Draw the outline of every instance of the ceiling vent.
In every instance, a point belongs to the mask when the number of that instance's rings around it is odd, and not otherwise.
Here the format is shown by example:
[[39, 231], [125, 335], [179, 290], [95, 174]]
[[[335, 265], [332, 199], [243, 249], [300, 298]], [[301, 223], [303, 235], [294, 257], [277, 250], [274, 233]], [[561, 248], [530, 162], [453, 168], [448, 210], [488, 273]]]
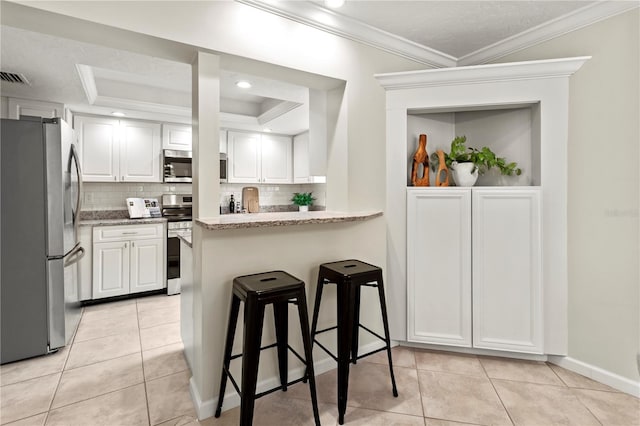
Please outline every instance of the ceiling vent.
[[26, 77], [22, 74], [12, 73], [10, 72], [0, 71], [0, 80], [4, 82], [15, 83], [29, 85], [29, 82]]

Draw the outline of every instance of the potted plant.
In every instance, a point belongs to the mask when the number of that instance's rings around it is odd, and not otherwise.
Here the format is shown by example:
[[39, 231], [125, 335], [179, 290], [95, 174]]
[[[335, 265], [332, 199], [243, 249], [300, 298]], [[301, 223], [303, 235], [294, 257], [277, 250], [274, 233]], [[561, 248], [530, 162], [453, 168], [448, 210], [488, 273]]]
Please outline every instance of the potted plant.
[[[515, 162], [507, 162], [505, 158], [499, 157], [490, 149], [486, 146], [479, 150], [475, 148], [466, 146], [466, 136], [458, 136], [453, 139], [449, 153], [445, 155], [445, 160], [447, 167], [451, 169], [454, 180], [458, 186], [473, 186], [479, 176], [485, 173], [492, 168], [498, 168], [501, 174], [506, 176], [521, 175], [522, 171]], [[439, 160], [432, 155], [431, 161], [437, 166]]]
[[312, 192], [303, 192], [301, 193], [295, 192], [291, 200], [293, 203], [299, 207], [299, 211], [304, 212], [308, 211], [310, 206], [312, 205], [315, 198], [312, 197]]

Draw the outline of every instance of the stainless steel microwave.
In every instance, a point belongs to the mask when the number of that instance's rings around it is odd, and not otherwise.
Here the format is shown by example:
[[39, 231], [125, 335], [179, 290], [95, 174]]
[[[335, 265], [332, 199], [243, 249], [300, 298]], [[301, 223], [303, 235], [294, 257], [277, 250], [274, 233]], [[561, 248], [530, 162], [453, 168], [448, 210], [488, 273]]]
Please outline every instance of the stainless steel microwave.
[[164, 182], [171, 183], [188, 183], [192, 182], [192, 151], [168, 150], [164, 150]]
[[[193, 174], [192, 161], [192, 151], [164, 150], [164, 182], [169, 183], [191, 183]], [[220, 182], [227, 182], [227, 154], [224, 153], [220, 153]]]

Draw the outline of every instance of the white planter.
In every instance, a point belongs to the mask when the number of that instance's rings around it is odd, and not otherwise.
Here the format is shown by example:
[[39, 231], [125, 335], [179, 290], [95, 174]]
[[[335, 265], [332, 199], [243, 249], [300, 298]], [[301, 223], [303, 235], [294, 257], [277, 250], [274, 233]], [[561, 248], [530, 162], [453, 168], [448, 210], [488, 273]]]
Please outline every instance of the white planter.
[[457, 186], [465, 187], [469, 187], [473, 186], [476, 182], [478, 178], [478, 170], [473, 163], [469, 162], [461, 163], [454, 162], [451, 166], [452, 174], [453, 177]]
[[309, 210], [309, 206], [307, 205], [300, 205], [299, 208], [299, 212], [308, 212]]

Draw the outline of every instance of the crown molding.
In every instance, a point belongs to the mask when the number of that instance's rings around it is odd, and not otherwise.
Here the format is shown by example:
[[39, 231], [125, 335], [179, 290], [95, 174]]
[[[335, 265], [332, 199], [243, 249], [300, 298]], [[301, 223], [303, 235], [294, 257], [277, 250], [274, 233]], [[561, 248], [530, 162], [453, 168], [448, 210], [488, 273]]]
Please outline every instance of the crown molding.
[[269, 2], [262, 0], [235, 0], [238, 2], [336, 35], [371, 46], [390, 53], [427, 65], [440, 68], [456, 66], [456, 58], [449, 55], [379, 29], [322, 7], [312, 2], [295, 1], [281, 2]]
[[520, 33], [461, 57], [457, 61], [459, 66], [474, 65], [487, 63], [513, 53], [552, 39], [633, 9], [640, 7], [640, 3], [636, 1], [601, 1], [586, 6], [568, 14], [559, 17]]
[[277, 105], [261, 114], [257, 118], [257, 120], [260, 125], [263, 125], [303, 105], [304, 104], [296, 102], [288, 101], [281, 101]]
[[380, 74], [373, 75], [386, 90], [396, 90], [423, 87], [482, 83], [487, 82], [523, 80], [562, 77], [567, 77], [575, 73], [591, 56], [545, 60], [456, 67], [444, 69], [436, 69]]
[[98, 95], [93, 72], [92, 67], [87, 65], [80, 64], [76, 64], [76, 68], [89, 104], [94, 104], [96, 99]]
[[356, 20], [324, 8], [314, 3], [305, 1], [271, 2], [267, 0], [235, 0], [238, 2], [336, 35], [368, 45], [405, 58], [437, 68], [475, 65], [484, 64], [551, 39], [639, 7], [639, 1], [613, 0], [603, 0], [562, 16], [458, 58], [373, 27]]

